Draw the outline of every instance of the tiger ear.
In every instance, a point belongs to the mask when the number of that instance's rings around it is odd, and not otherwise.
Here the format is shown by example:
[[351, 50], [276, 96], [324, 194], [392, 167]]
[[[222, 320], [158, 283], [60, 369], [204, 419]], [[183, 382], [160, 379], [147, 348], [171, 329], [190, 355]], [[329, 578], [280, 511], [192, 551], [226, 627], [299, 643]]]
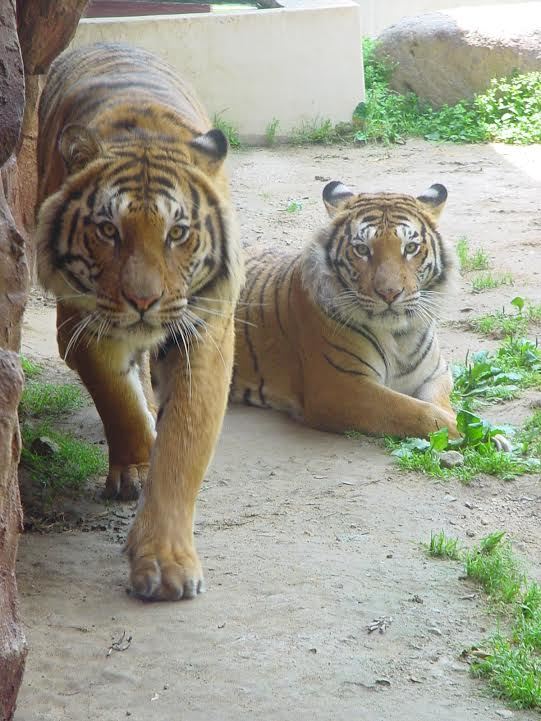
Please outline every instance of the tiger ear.
[[80, 171], [89, 163], [99, 156], [103, 151], [101, 143], [96, 133], [90, 129], [80, 125], [75, 124], [71, 124], [66, 126], [63, 130], [59, 140], [58, 146], [69, 175], [70, 174]]
[[333, 217], [342, 207], [347, 200], [355, 194], [352, 191], [340, 181], [331, 181], [324, 187], [322, 195], [325, 206], [330, 217]]
[[195, 152], [195, 162], [205, 167], [208, 172], [214, 173], [220, 168], [224, 161], [228, 151], [228, 141], [224, 133], [218, 129], [212, 129], [206, 133], [198, 136], [190, 142], [190, 146]]
[[417, 197], [417, 201], [423, 205], [425, 210], [434, 220], [438, 219], [445, 205], [448, 196], [447, 189], [442, 184], [434, 184], [421, 195]]

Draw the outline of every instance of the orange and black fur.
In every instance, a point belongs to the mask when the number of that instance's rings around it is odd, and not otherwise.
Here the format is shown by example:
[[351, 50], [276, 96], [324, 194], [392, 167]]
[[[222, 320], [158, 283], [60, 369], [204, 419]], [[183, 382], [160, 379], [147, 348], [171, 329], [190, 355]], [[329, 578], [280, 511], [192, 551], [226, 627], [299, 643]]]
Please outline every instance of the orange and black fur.
[[364, 433], [423, 437], [446, 425], [452, 437], [457, 435], [455, 416], [449, 398], [452, 387], [450, 369], [440, 353], [436, 331], [437, 309], [453, 269], [452, 253], [435, 227], [448, 193], [442, 185], [434, 185], [420, 197], [387, 193], [355, 194], [336, 180], [326, 186], [322, 195], [332, 221], [298, 254], [286, 254], [275, 248], [252, 252], [247, 259], [247, 281], [237, 313], [238, 325], [231, 400], [284, 410], [312, 427], [337, 432], [355, 429]]
[[[102, 44], [66, 52], [52, 65], [39, 106], [37, 239], [39, 276], [42, 284], [56, 295], [58, 340], [61, 356], [79, 375], [90, 392], [103, 422], [110, 451], [106, 496], [133, 499], [143, 486], [138, 511], [127, 540], [133, 590], [146, 599], [175, 599], [195, 596], [203, 587], [203, 576], [193, 539], [194, 506], [201, 481], [212, 456], [224, 415], [233, 359], [234, 309], [244, 277], [240, 246], [223, 163], [228, 144], [220, 130], [214, 130], [192, 90], [167, 65], [146, 51], [119, 45]], [[157, 421], [150, 381], [149, 354], [157, 393]]]

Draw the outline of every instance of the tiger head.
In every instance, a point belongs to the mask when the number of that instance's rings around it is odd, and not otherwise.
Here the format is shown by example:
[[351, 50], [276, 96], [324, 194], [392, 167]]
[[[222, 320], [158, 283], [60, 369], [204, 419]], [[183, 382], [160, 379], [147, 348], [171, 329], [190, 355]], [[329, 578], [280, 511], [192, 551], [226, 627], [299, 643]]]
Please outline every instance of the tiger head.
[[443, 185], [435, 184], [419, 197], [391, 193], [355, 194], [339, 181], [327, 183], [323, 191], [323, 200], [332, 221], [328, 227], [307, 250], [304, 277], [305, 286], [331, 316], [344, 320], [348, 319], [400, 331], [413, 324], [430, 322], [434, 316], [440, 294], [449, 279], [452, 269], [452, 256], [436, 229], [436, 222], [445, 204], [447, 192]]
[[228, 237], [232, 230], [232, 218], [223, 174], [219, 172], [227, 152], [227, 140], [220, 130], [212, 130], [187, 142], [158, 137], [151, 140], [128, 136], [110, 146], [94, 130], [69, 124], [59, 139], [59, 150], [65, 166], [64, 180], [59, 190], [44, 201], [39, 211], [37, 221], [38, 262], [40, 281], [63, 302], [89, 315], [88, 330], [111, 337], [130, 338], [147, 346], [162, 339], [167, 334], [174, 334], [195, 295], [210, 292], [217, 282], [229, 274]]

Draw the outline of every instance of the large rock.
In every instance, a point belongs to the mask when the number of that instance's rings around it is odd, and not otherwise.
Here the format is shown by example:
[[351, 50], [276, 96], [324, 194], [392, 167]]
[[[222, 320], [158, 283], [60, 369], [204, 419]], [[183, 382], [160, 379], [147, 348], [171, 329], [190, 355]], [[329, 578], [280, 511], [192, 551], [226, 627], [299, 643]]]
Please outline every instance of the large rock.
[[541, 69], [541, 2], [457, 8], [410, 17], [390, 27], [381, 34], [378, 52], [388, 56], [397, 64], [391, 79], [391, 87], [402, 93], [411, 91], [435, 107], [458, 102], [486, 89], [492, 78], [507, 76], [516, 70], [523, 72]]

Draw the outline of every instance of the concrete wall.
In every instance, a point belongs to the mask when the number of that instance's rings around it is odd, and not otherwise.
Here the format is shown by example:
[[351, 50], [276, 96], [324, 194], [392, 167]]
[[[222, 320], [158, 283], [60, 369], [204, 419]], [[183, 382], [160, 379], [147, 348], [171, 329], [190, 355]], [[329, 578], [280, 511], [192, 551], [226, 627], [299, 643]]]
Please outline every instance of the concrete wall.
[[333, 122], [349, 121], [356, 104], [365, 97], [361, 51], [360, 7], [350, 0], [313, 1], [283, 9], [137, 18], [90, 19], [80, 22], [73, 44], [82, 44], [105, 40], [125, 42], [141, 46], [160, 54], [193, 84], [211, 116], [219, 112], [236, 126], [245, 142], [258, 142], [264, 138], [266, 126], [276, 117], [279, 121], [278, 136], [285, 135], [305, 121], [328, 118]]
[[363, 34], [369, 36], [377, 36], [387, 27], [397, 22], [403, 17], [460, 6], [469, 6], [473, 7], [491, 5], [516, 4], [525, 0], [471, 0], [464, 2], [449, 0], [356, 0], [361, 9]]

